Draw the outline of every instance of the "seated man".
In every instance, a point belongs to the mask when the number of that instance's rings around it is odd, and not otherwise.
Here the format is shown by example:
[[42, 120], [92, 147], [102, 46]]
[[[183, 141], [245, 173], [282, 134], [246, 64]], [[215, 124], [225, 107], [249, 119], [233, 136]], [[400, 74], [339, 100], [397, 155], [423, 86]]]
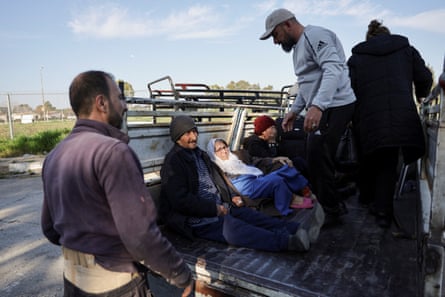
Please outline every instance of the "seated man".
[[[160, 215], [167, 225], [182, 234], [190, 238], [197, 237], [249, 248], [267, 251], [308, 251], [310, 244], [310, 240], [307, 229], [296, 222], [289, 222], [265, 215], [250, 208], [243, 207], [241, 197], [235, 193], [227, 183], [219, 170], [210, 160], [207, 154], [197, 146], [198, 132], [193, 119], [187, 116], [178, 116], [172, 120], [170, 127], [170, 135], [175, 144], [165, 158], [161, 173], [161, 198]], [[308, 231], [315, 234], [312, 239], [315, 240], [318, 235], [317, 228]]]

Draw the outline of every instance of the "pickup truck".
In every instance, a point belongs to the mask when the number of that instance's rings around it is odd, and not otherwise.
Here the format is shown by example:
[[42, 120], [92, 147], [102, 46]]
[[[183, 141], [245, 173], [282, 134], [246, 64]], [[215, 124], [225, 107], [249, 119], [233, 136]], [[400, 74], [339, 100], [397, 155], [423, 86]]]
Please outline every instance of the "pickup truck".
[[[304, 297], [317, 296], [444, 296], [444, 250], [445, 184], [441, 178], [445, 173], [445, 128], [442, 117], [444, 93], [443, 88], [437, 87], [420, 107], [428, 145], [428, 152], [424, 159], [401, 168], [400, 190], [394, 200], [396, 223], [388, 230], [377, 227], [367, 209], [358, 203], [355, 194], [344, 198], [349, 210], [341, 225], [323, 227], [318, 240], [307, 253], [271, 253], [231, 246], [200, 239], [192, 241], [170, 230], [159, 221], [160, 229], [181, 254], [193, 272], [196, 283], [195, 296], [264, 296], [271, 297], [300, 296]], [[239, 149], [243, 138], [253, 133], [253, 121], [257, 116], [266, 114], [276, 119], [284, 114], [294, 98], [296, 90], [291, 86], [285, 86], [279, 91], [241, 90], [214, 90], [203, 84], [175, 83], [167, 76], [147, 84], [149, 97], [127, 97], [128, 109], [125, 129], [130, 137], [130, 145], [137, 153], [144, 170], [146, 184], [158, 205], [160, 197], [160, 170], [165, 155], [173, 145], [169, 135], [169, 124], [173, 116], [184, 114], [193, 117], [197, 123], [199, 134], [199, 146], [204, 149], [210, 138], [218, 137], [226, 139], [232, 150]], [[181, 290], [170, 285], [154, 272], [149, 275], [150, 286], [155, 296], [180, 296]], [[155, 87], [160, 84], [168, 85], [160, 89]], [[402, 187], [409, 182], [410, 188]], [[296, 216], [305, 216], [303, 211]]]

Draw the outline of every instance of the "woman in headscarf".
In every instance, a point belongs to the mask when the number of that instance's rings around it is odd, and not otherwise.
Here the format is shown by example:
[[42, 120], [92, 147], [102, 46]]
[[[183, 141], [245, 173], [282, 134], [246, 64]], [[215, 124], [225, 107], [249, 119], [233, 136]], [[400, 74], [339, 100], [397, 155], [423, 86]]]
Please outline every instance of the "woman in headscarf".
[[217, 164], [227, 176], [238, 191], [243, 195], [247, 196], [251, 199], [266, 198], [272, 198], [276, 209], [283, 215], [287, 215], [292, 212], [292, 208], [313, 208], [313, 202], [311, 198], [303, 197], [299, 196], [303, 191], [307, 191], [308, 185], [307, 179], [298, 172], [295, 168], [284, 165], [280, 168], [266, 175], [258, 168], [245, 164], [234, 154], [230, 150], [226, 142], [222, 139], [213, 138], [209, 142], [207, 148], [207, 152], [213, 162]]

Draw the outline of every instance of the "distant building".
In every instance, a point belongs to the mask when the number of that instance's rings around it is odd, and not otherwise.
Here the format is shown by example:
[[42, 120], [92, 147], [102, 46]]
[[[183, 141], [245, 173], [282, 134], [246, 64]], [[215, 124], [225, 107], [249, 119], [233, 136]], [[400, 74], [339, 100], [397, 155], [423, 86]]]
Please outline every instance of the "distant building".
[[24, 114], [22, 115], [21, 116], [21, 123], [23, 124], [27, 124], [32, 123], [36, 120], [36, 116], [33, 114]]

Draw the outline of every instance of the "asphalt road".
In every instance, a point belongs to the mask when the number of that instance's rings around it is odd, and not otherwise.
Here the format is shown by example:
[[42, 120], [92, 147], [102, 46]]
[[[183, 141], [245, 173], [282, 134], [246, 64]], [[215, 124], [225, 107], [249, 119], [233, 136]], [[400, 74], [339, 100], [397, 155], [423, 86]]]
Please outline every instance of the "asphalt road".
[[63, 290], [62, 261], [60, 248], [50, 243], [42, 234], [40, 226], [40, 215], [43, 196], [41, 176], [27, 176], [11, 177], [0, 179], [0, 296], [5, 297], [63, 296]]

